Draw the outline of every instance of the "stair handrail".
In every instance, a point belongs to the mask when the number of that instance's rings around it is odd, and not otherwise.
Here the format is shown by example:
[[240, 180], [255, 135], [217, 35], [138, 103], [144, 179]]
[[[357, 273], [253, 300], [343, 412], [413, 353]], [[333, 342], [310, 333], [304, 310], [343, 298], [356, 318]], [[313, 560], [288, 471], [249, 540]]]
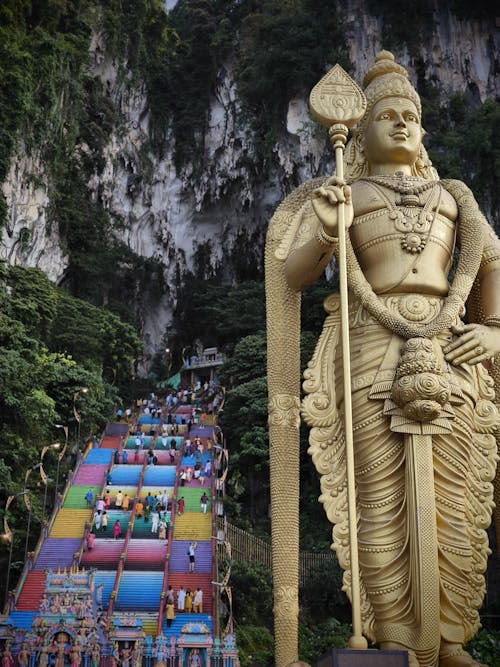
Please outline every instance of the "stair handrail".
[[183, 443], [184, 437], [183, 437], [180, 444], [179, 453], [176, 465], [176, 471], [172, 496], [171, 515], [171, 520], [168, 528], [167, 539], [167, 548], [165, 556], [164, 571], [162, 586], [162, 590], [160, 594], [160, 598], [158, 618], [157, 629], [157, 636], [162, 635], [163, 618], [164, 606], [163, 602], [166, 597], [167, 586], [170, 562], [171, 548], [173, 538], [175, 515], [176, 517], [176, 504], [180, 466], [182, 457]]
[[109, 598], [106, 619], [108, 627], [110, 622], [123, 571], [128, 551], [129, 544], [135, 519], [136, 507], [136, 500], [140, 492], [141, 478], [144, 479], [145, 465], [145, 460], [140, 474], [135, 496], [134, 497], [134, 502], [127, 528], [124, 541], [123, 550], [121, 554], [117, 568], [114, 585]]
[[[94, 511], [93, 511], [88, 522], [85, 523], [83, 535], [78, 550], [74, 552], [73, 563], [74, 566], [80, 566], [86, 542], [88, 535], [91, 531], [93, 523], [93, 517]], [[106, 486], [107, 488], [106, 473], [100, 489], [99, 497], [103, 497]], [[111, 456], [112, 467], [114, 459], [113, 453]], [[102, 445], [102, 437], [100, 443]], [[110, 471], [111, 467], [107, 470]]]

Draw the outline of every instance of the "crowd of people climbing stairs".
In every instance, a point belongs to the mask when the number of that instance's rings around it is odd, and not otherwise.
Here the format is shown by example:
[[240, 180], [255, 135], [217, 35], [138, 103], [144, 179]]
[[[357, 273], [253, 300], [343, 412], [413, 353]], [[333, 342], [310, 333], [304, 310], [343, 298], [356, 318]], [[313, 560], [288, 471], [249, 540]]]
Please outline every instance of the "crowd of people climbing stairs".
[[[166, 400], [160, 401], [154, 396], [147, 400], [139, 400], [133, 408], [117, 411], [118, 421], [126, 421], [129, 426], [129, 435], [120, 437], [119, 447], [115, 451], [109, 468], [106, 473], [106, 483], [104, 492], [97, 496], [90, 487], [85, 497], [87, 507], [93, 509], [91, 526], [86, 539], [86, 550], [94, 549], [96, 536], [105, 533], [116, 540], [122, 538], [122, 522], [116, 512], [124, 514], [134, 511], [135, 519], [141, 519], [157, 539], [167, 542], [171, 538], [173, 518], [185, 515], [186, 503], [183, 490], [189, 487], [199, 488], [199, 513], [206, 514], [209, 507], [212, 472], [213, 439], [209, 436], [213, 431], [206, 428], [207, 435], [200, 436], [200, 429], [204, 432], [208, 414], [211, 414], [220, 397], [209, 385], [204, 389], [209, 399], [208, 405], [185, 412], [193, 392], [189, 389], [167, 395]], [[119, 466], [133, 462], [144, 462], [148, 468], [160, 465], [158, 458], [163, 450], [168, 452], [168, 459], [162, 458], [161, 464], [176, 465], [177, 493], [163, 489], [153, 493], [149, 488], [145, 496], [130, 495], [120, 488], [113, 490], [113, 465]], [[197, 585], [192, 589], [183, 581], [176, 590], [170, 584], [164, 598], [164, 616], [167, 628], [171, 628], [176, 612], [203, 614], [203, 588]], [[186, 550], [187, 576], [196, 573], [197, 540], [191, 540]], [[175, 413], [179, 404], [185, 406], [180, 423]], [[110, 535], [108, 531], [109, 512], [114, 515]], [[184, 460], [188, 460], [190, 465], [179, 465]], [[144, 416], [152, 418], [150, 423], [144, 421]], [[130, 455], [133, 443], [134, 459]]]

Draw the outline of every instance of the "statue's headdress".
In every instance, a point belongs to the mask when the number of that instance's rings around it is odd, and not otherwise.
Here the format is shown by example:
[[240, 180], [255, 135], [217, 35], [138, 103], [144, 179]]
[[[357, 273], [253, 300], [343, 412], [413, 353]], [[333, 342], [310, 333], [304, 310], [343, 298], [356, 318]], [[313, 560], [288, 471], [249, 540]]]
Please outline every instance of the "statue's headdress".
[[[346, 178], [353, 180], [368, 175], [368, 168], [363, 151], [363, 137], [371, 115], [371, 111], [377, 102], [388, 97], [396, 97], [409, 99], [414, 103], [419, 114], [421, 117], [421, 103], [419, 95], [409, 80], [407, 70], [401, 65], [395, 62], [393, 54], [387, 51], [382, 51], [377, 54], [375, 63], [367, 72], [363, 81], [364, 92], [367, 100], [367, 108], [363, 117], [353, 131], [353, 137], [346, 147], [345, 158], [345, 170]], [[435, 181], [438, 177], [423, 146], [421, 146], [420, 152], [413, 169], [414, 175]]]

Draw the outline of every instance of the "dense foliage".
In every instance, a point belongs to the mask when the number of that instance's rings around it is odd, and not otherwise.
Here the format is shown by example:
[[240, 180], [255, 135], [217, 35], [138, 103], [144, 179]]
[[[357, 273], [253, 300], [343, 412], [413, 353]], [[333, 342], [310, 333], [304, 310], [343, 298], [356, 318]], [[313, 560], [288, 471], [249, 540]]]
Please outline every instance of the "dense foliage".
[[[63, 489], [65, 473], [75, 462], [76, 449], [92, 435], [97, 434], [112, 415], [116, 402], [130, 390], [132, 382], [132, 360], [140, 351], [140, 343], [134, 329], [116, 316], [70, 296], [65, 290], [55, 287], [40, 270], [12, 267], [0, 262], [0, 450], [3, 456], [0, 465], [0, 506], [4, 506], [8, 495], [21, 492], [26, 470], [39, 463], [42, 447], [57, 441], [64, 445], [66, 435], [55, 424], [68, 426], [69, 446], [60, 466], [59, 491]], [[15, 531], [14, 560], [21, 566], [23, 546], [32, 548], [40, 532], [45, 490], [36, 471], [30, 476], [30, 496], [33, 506], [30, 535], [27, 535], [24, 504], [18, 501], [9, 508], [8, 519]], [[49, 449], [44, 460], [44, 468], [49, 476], [47, 512], [54, 499], [57, 455]], [[6, 564], [7, 551], [4, 544], [0, 553], [0, 568]], [[79, 427], [75, 415], [75, 408], [80, 418]]]

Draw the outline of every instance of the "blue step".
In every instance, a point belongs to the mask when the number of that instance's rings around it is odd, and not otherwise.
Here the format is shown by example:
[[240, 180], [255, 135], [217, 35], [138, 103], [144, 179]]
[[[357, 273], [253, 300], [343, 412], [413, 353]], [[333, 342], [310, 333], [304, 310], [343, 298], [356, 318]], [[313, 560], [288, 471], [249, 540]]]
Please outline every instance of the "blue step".
[[175, 617], [169, 629], [167, 626], [164, 614], [162, 630], [163, 635], [169, 638], [173, 635], [178, 638], [181, 633], [183, 626], [187, 623], [203, 623], [210, 629], [211, 635], [213, 631], [213, 627], [212, 616], [208, 614], [197, 614], [177, 613], [177, 611]]
[[111, 478], [113, 486], [138, 486], [139, 479], [143, 466], [141, 465], [118, 464], [113, 466], [111, 473]]
[[[181, 466], [189, 466], [194, 467], [197, 461], [196, 455], [191, 456], [183, 456], [181, 462]], [[201, 463], [203, 467], [210, 458], [211, 454], [209, 451], [203, 451], [202, 454]]]
[[116, 576], [116, 571], [105, 571], [97, 570], [94, 575], [94, 585], [97, 592], [97, 599], [100, 600], [99, 589], [99, 585], [103, 583], [102, 596], [102, 605], [103, 609], [107, 608], [110, 596], [113, 589]]
[[116, 610], [139, 610], [158, 611], [160, 603], [160, 598], [163, 582], [163, 572], [124, 571], [121, 577], [116, 602]]
[[161, 466], [149, 465], [146, 470], [144, 478], [143, 486], [168, 487], [173, 487], [175, 482], [176, 466]]
[[110, 464], [112, 455], [113, 455], [113, 450], [109, 449], [90, 449], [87, 454], [85, 458], [85, 463], [90, 464]]
[[139, 419], [139, 423], [142, 425], [143, 424], [159, 424], [161, 420], [159, 419], [161, 418], [154, 417], [154, 418], [150, 415], [141, 415]]
[[8, 626], [10, 624], [17, 628], [26, 630], [30, 630], [31, 628], [34, 617], [40, 613], [37, 611], [11, 611], [5, 622]]

